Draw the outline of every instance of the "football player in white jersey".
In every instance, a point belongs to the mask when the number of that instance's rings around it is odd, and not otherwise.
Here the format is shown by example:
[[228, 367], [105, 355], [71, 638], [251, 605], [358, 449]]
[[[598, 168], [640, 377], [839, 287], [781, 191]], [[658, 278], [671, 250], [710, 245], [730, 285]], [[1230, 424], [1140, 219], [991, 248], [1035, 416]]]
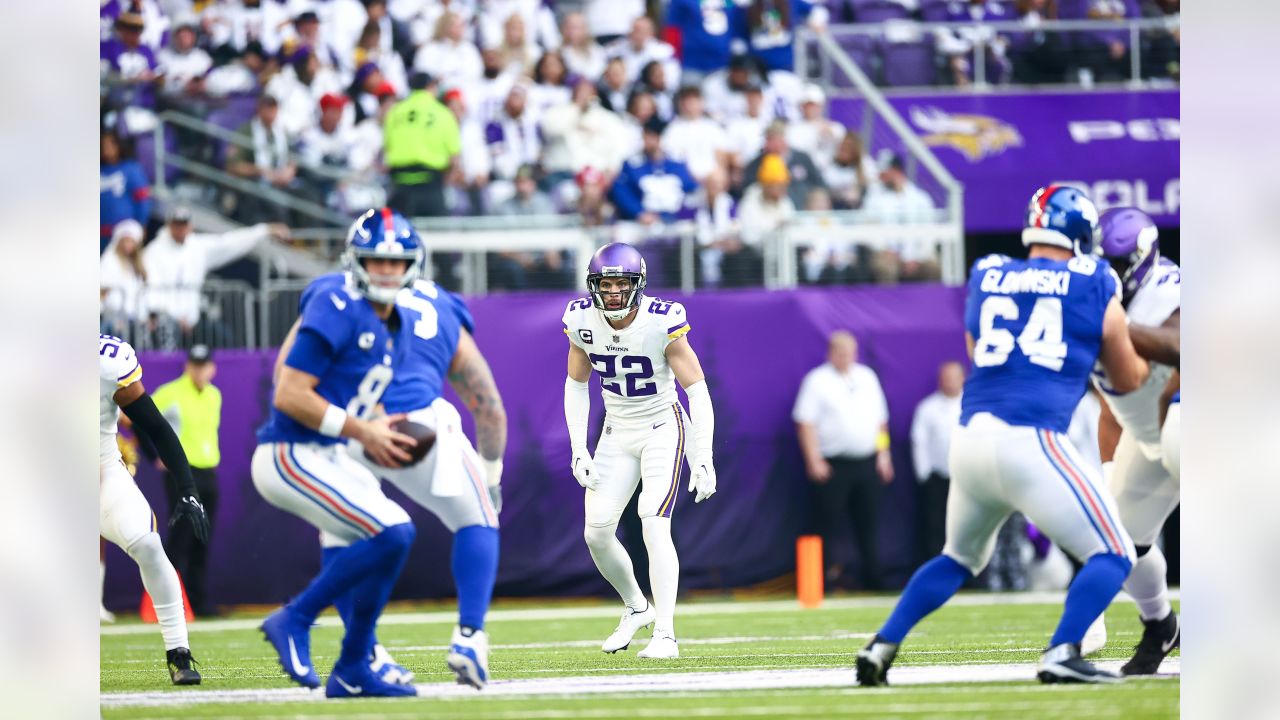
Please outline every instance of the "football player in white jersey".
[[1177, 324], [1180, 305], [1180, 268], [1169, 259], [1160, 257], [1156, 225], [1145, 213], [1134, 208], [1114, 208], [1100, 217], [1101, 251], [1122, 279], [1122, 302], [1131, 321], [1130, 332], [1136, 350], [1152, 361], [1150, 375], [1140, 388], [1125, 394], [1115, 393], [1103, 371], [1095, 368], [1094, 381], [1107, 401], [1101, 420], [1103, 438], [1120, 434], [1112, 452], [1108, 442], [1103, 443], [1104, 474], [1120, 511], [1120, 520], [1133, 539], [1138, 558], [1124, 587], [1137, 604], [1145, 632], [1133, 656], [1120, 670], [1126, 675], [1154, 675], [1164, 657], [1180, 644], [1179, 624], [1168, 598], [1165, 558], [1156, 542], [1167, 518], [1180, 501], [1179, 478], [1170, 471], [1164, 458], [1162, 431], [1168, 398], [1162, 400], [1177, 365]]
[[[683, 305], [643, 296], [647, 278], [645, 262], [635, 247], [614, 242], [599, 249], [589, 262], [587, 284], [590, 296], [570, 302], [562, 319], [570, 344], [565, 392], [565, 414], [571, 442], [573, 476], [586, 489], [584, 537], [597, 568], [627, 604], [619, 624], [601, 647], [608, 654], [627, 648], [637, 630], [654, 623], [652, 641], [637, 655], [644, 658], [675, 658], [679, 655], [673, 620], [680, 565], [671, 536], [671, 518], [677, 499], [682, 462], [687, 456], [691, 471], [690, 489], [699, 503], [717, 491], [712, 452], [714, 421], [712, 406], [701, 366], [686, 337], [690, 327]], [[649, 558], [653, 604], [648, 603], [635, 579], [632, 562], [615, 535], [619, 520], [639, 481], [641, 485], [638, 508]], [[593, 370], [600, 375], [606, 412], [604, 429], [593, 457], [586, 446], [590, 402], [588, 381]], [[692, 421], [679, 404], [673, 379], [686, 390]]]
[[197, 493], [188, 462], [176, 435], [157, 408], [141, 382], [142, 370], [134, 349], [125, 341], [108, 335], [99, 335], [100, 372], [100, 535], [121, 548], [138, 564], [144, 586], [152, 598], [166, 649], [166, 662], [174, 685], [199, 685], [202, 677], [192, 666], [180, 581], [166, 554], [156, 528], [156, 517], [124, 464], [117, 442], [117, 422], [120, 410], [131, 420], [134, 430], [149, 439], [178, 484], [180, 499], [171, 513], [170, 527], [183, 520], [191, 523], [197, 537], [202, 543], [208, 540], [209, 524]]

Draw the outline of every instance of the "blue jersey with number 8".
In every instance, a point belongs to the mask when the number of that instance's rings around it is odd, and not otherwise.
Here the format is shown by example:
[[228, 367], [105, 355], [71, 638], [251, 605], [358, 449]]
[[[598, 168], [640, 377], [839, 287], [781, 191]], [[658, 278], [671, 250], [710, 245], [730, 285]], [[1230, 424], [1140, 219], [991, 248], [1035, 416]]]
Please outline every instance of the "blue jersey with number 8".
[[[352, 288], [340, 285], [331, 289], [319, 289], [304, 306], [297, 338], [284, 364], [320, 378], [315, 390], [321, 397], [358, 418], [369, 417], [412, 349], [414, 319], [401, 307], [394, 308], [396, 329], [376, 315], [371, 304]], [[346, 440], [325, 436], [272, 407], [269, 417], [256, 434], [260, 442], [335, 444]]]
[[1099, 352], [1105, 312], [1119, 285], [1110, 267], [1090, 257], [1076, 257], [1063, 261], [1041, 258], [1021, 260], [993, 254], [976, 261], [969, 280], [965, 316], [966, 331], [974, 338], [973, 365], [962, 396], [962, 426], [976, 413], [987, 412], [1012, 425], [1042, 428], [1065, 434], [1074, 411], [1084, 393]]

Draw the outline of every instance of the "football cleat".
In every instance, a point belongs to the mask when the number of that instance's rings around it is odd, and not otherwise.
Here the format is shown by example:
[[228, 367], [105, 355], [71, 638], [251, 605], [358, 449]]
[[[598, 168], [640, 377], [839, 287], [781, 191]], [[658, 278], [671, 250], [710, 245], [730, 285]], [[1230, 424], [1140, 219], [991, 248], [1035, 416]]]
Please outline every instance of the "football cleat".
[[856, 657], [856, 681], [859, 686], [875, 686], [888, 685], [887, 678], [887, 673], [896, 657], [899, 645], [882, 639], [877, 634], [863, 650], [859, 651]]
[[645, 609], [637, 611], [630, 608], [625, 609], [618, 625], [613, 632], [602, 644], [602, 651], [606, 653], [612, 653], [627, 649], [636, 632], [653, 624], [656, 618], [656, 614], [651, 604], [646, 604]]
[[1105, 615], [1100, 615], [1089, 627], [1081, 643], [1081, 652], [1082, 656], [1087, 657], [1091, 656], [1105, 647], [1107, 639], [1107, 631], [1105, 623]]
[[111, 624], [116, 622], [116, 618], [115, 614], [108, 610], [102, 605], [100, 605], [100, 623], [107, 624]]
[[1180, 625], [1177, 615], [1171, 610], [1165, 618], [1157, 620], [1143, 620], [1144, 629], [1142, 637], [1135, 650], [1135, 655], [1121, 667], [1121, 673], [1126, 676], [1135, 675], [1150, 675], [1155, 674], [1164, 658], [1174, 649], [1180, 646]]
[[188, 648], [181, 647], [166, 651], [166, 660], [172, 683], [179, 686], [190, 685], [199, 685], [202, 679], [200, 673], [193, 668], [194, 661]]
[[417, 692], [414, 686], [386, 682], [377, 677], [368, 665], [361, 664], [350, 667], [335, 666], [325, 686], [326, 698], [385, 697], [416, 696]]
[[483, 689], [489, 680], [488, 667], [488, 640], [484, 630], [473, 630], [470, 635], [464, 635], [461, 627], [455, 627], [446, 659], [447, 665], [456, 675], [458, 684], [470, 685], [478, 690]]
[[382, 644], [374, 644], [370, 665], [370, 670], [383, 681], [395, 684], [406, 685], [412, 684], [414, 673], [396, 662]]
[[1124, 679], [1117, 674], [1098, 668], [1081, 657], [1079, 645], [1073, 643], [1062, 643], [1048, 649], [1042, 654], [1037, 673], [1038, 679], [1044, 684], [1067, 683], [1119, 683]]
[[268, 616], [260, 627], [266, 640], [272, 644], [277, 653], [279, 663], [287, 675], [303, 687], [314, 688], [320, 687], [320, 679], [311, 662], [309, 647], [309, 627], [294, 620], [289, 610], [285, 607]]
[[673, 636], [664, 632], [660, 634], [655, 632], [649, 644], [636, 655], [640, 658], [661, 659], [675, 659], [679, 657], [679, 651], [677, 642]]

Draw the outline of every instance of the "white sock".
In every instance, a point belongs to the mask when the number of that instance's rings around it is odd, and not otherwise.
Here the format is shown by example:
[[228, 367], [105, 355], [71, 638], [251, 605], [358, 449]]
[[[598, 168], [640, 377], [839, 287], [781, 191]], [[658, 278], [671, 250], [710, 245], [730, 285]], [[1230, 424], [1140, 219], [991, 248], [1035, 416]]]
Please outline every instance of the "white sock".
[[670, 518], [655, 516], [642, 519], [643, 535], [649, 558], [651, 583], [656, 613], [654, 634], [668, 634], [674, 638], [674, 611], [678, 589], [679, 571], [679, 560], [672, 540]]
[[1166, 575], [1167, 565], [1165, 557], [1158, 546], [1152, 545], [1148, 552], [1138, 559], [1124, 585], [1124, 589], [1134, 600], [1140, 612], [1141, 617], [1146, 620], [1156, 620], [1165, 618], [1172, 609], [1169, 601]]
[[151, 532], [128, 548], [129, 555], [137, 562], [145, 589], [151, 596], [163, 637], [166, 650], [182, 647], [189, 647], [188, 634], [179, 578], [164, 550], [159, 534]]
[[105, 610], [105, 605], [103, 601], [105, 589], [105, 558], [100, 559], [100, 577], [99, 594], [100, 604]]
[[616, 524], [604, 527], [586, 526], [584, 534], [591, 556], [602, 576], [612, 585], [627, 606], [633, 610], [643, 610], [648, 604], [635, 578], [633, 564], [625, 549], [616, 538]]

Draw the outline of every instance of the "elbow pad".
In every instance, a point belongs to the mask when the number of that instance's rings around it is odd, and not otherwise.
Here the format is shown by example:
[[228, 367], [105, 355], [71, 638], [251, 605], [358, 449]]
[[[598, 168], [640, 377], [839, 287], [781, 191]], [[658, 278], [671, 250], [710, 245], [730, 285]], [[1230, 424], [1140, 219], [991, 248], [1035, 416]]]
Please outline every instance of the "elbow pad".
[[585, 449], [587, 444], [587, 428], [589, 419], [590, 405], [589, 385], [585, 382], [579, 382], [567, 376], [565, 384], [564, 399], [564, 405], [566, 422], [570, 436], [571, 446], [574, 450]]

